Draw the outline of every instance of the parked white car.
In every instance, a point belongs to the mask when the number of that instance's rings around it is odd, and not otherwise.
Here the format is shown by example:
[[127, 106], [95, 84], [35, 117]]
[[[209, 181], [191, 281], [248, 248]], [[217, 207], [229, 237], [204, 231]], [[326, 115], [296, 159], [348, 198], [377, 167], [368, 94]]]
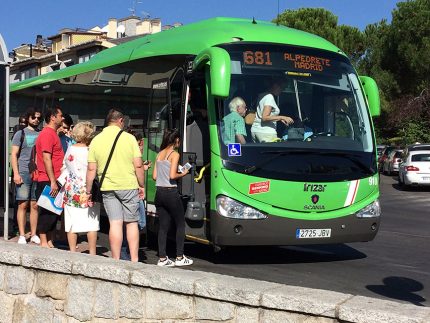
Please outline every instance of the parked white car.
[[403, 150], [397, 149], [392, 151], [391, 151], [386, 159], [384, 160], [383, 165], [383, 169], [382, 169], [384, 174], [390, 175], [395, 172], [399, 172], [399, 165], [402, 161], [402, 154]]
[[427, 150], [430, 150], [430, 144], [426, 143], [422, 143], [424, 144], [415, 144], [407, 145], [404, 150], [403, 152], [403, 156], [409, 155], [407, 154], [411, 151]]
[[399, 173], [399, 183], [402, 187], [402, 185], [411, 186], [430, 185], [430, 150], [420, 150], [416, 151], [410, 151], [403, 161], [400, 166]]

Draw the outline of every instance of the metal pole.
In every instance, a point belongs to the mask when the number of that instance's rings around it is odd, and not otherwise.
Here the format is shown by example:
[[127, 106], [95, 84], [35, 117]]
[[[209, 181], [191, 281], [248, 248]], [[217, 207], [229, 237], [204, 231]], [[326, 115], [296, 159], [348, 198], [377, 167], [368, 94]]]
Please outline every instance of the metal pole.
[[4, 201], [5, 201], [4, 224], [4, 241], [8, 240], [9, 214], [9, 154], [9, 96], [9, 91], [10, 93], [9, 84], [9, 77], [10, 69], [9, 64], [6, 68], [6, 74], [5, 95], [5, 128], [4, 132], [5, 140], [5, 158], [4, 156], [5, 164], [4, 168], [5, 176], [4, 175], [5, 180], [4, 182], [5, 188], [5, 196]]
[[0, 59], [0, 65], [4, 65], [5, 69], [5, 91], [4, 98], [5, 96], [4, 115], [4, 169], [2, 170], [4, 173], [4, 183], [0, 185], [4, 185], [4, 240], [8, 240], [9, 210], [9, 90], [9, 67], [10, 61], [4, 41], [0, 33]]

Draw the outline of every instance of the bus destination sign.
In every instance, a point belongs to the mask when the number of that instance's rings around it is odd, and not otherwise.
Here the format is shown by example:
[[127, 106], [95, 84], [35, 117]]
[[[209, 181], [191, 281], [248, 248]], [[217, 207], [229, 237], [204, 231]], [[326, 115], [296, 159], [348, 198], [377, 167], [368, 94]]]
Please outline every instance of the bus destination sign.
[[308, 71], [316, 71], [323, 72], [327, 68], [331, 66], [331, 60], [329, 59], [318, 57], [308, 55], [300, 54], [284, 53], [284, 60], [294, 63], [294, 67], [297, 69], [300, 69]]
[[306, 54], [287, 52], [254, 51], [253, 51], [243, 51], [243, 59], [244, 67], [270, 67], [291, 69], [293, 70], [305, 72], [323, 72], [332, 67], [332, 60], [328, 58], [320, 57]]

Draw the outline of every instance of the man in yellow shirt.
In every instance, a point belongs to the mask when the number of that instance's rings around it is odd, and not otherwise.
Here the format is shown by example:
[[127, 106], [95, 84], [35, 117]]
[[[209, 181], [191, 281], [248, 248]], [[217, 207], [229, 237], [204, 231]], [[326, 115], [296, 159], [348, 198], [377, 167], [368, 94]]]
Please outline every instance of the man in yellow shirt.
[[[123, 236], [123, 221], [126, 225], [126, 235], [130, 251], [131, 261], [138, 262], [139, 235], [138, 225], [139, 213], [139, 199], [144, 199], [144, 169], [141, 156], [141, 152], [134, 136], [123, 131], [119, 137], [105, 175], [101, 188], [104, 206], [110, 222], [109, 239], [113, 259], [119, 259]], [[100, 178], [104, 170], [115, 139], [118, 134], [124, 127], [124, 114], [118, 109], [111, 109], [108, 114], [107, 119], [107, 127], [92, 140], [89, 148], [87, 178], [86, 179], [86, 190], [91, 200], [91, 189], [93, 181], [96, 175]]]

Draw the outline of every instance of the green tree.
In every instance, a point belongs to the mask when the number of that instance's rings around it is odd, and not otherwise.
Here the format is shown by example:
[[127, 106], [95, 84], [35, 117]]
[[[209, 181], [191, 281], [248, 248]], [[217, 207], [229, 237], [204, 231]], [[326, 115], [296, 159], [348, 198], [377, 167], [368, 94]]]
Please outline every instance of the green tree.
[[408, 94], [417, 95], [423, 90], [430, 87], [430, 0], [410, 0], [405, 2], [399, 2], [396, 9], [393, 12], [393, 16], [389, 36], [386, 43], [387, 47], [387, 55], [385, 59], [387, 63], [387, 69], [393, 73], [398, 81], [400, 88], [402, 94]]
[[331, 12], [322, 8], [302, 8], [297, 10], [286, 10], [277, 18], [273, 21], [286, 26], [315, 34], [321, 36], [334, 44], [345, 52], [350, 58], [353, 63], [357, 62], [363, 54], [365, 49], [364, 44], [364, 36], [358, 28], [345, 25], [338, 25], [338, 18]]
[[406, 2], [399, 2], [393, 13], [391, 26], [384, 20], [375, 24], [368, 25], [364, 31], [365, 53], [359, 61], [358, 70], [362, 73], [372, 76], [377, 82], [385, 100], [391, 100], [408, 94], [417, 95], [424, 89], [428, 88], [430, 84], [430, 0], [410, 0]]
[[338, 18], [332, 13], [322, 8], [304, 8], [296, 10], [285, 10], [274, 22], [315, 34], [327, 39], [341, 49], [348, 55], [360, 74], [372, 76], [380, 87], [381, 105], [381, 116], [375, 120], [376, 131], [379, 139], [401, 137], [407, 142], [422, 141], [430, 141], [430, 109], [430, 4], [430, 0], [408, 0], [398, 3], [396, 9], [392, 13], [392, 21], [390, 25], [385, 19], [377, 23], [368, 25], [363, 32], [354, 27], [343, 25], [338, 26]]
[[358, 70], [361, 74], [368, 75], [374, 78], [378, 85], [381, 91], [383, 104], [390, 100], [394, 96], [396, 96], [401, 92], [395, 76], [391, 71], [386, 61], [387, 57], [391, 55], [387, 47], [388, 40], [391, 26], [387, 24], [384, 19], [380, 22], [366, 26], [363, 34], [365, 51], [358, 64]]
[[422, 91], [418, 96], [404, 95], [399, 98], [392, 101], [391, 106], [390, 115], [387, 119], [386, 125], [392, 132], [392, 136], [397, 137], [402, 137], [405, 144], [409, 144], [417, 141], [422, 142], [430, 142], [430, 88]]
[[330, 41], [334, 42], [336, 39], [336, 30], [338, 18], [332, 13], [322, 8], [301, 8], [297, 10], [287, 10], [280, 14], [274, 21], [285, 26], [316, 34]]
[[399, 3], [394, 11], [391, 25], [379, 24], [375, 30], [368, 26], [365, 32], [366, 46], [370, 55], [364, 55], [364, 59], [359, 64], [370, 76], [374, 77], [381, 89], [383, 99], [382, 114], [375, 124], [380, 128], [385, 138], [402, 137], [405, 144], [417, 141], [424, 142], [429, 142], [430, 115], [430, 0], [414, 0]]

